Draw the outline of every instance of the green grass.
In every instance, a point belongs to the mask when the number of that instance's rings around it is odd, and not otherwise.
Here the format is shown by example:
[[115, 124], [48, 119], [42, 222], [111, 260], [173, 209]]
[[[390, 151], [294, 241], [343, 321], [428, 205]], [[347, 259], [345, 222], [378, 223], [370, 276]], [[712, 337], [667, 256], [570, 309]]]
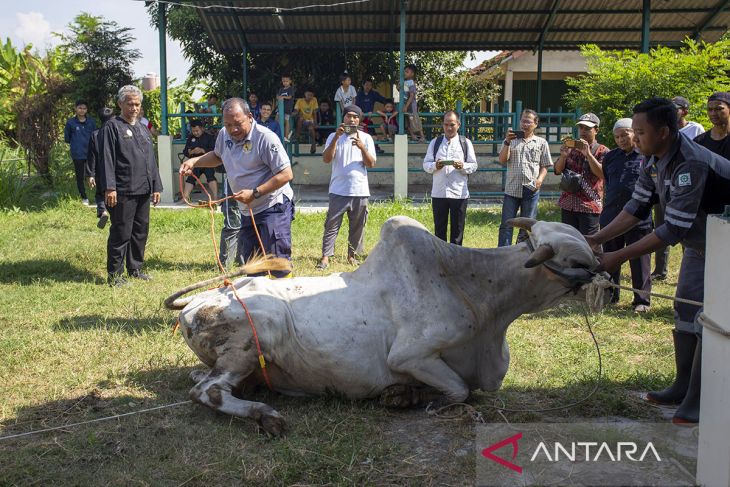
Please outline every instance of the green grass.
[[[162, 307], [162, 300], [175, 289], [215, 274], [206, 211], [153, 210], [146, 265], [155, 280], [117, 290], [104, 286], [106, 232], [96, 229], [94, 211], [73, 200], [62, 198], [38, 211], [0, 211], [0, 369], [0, 436], [76, 422], [185, 400], [191, 384], [187, 374], [200, 364], [179, 335], [170, 334], [176, 315]], [[466, 419], [447, 420], [427, 416], [422, 410], [396, 411], [382, 409], [375, 401], [352, 402], [335, 398], [287, 398], [262, 391], [255, 397], [274, 406], [289, 420], [288, 436], [274, 440], [258, 433], [254, 423], [218, 414], [194, 404], [65, 430], [0, 442], [0, 485], [290, 485], [294, 484], [385, 485], [470, 484], [474, 482], [473, 423]], [[586, 395], [595, 385], [597, 361], [593, 344], [577, 308], [562, 306], [548, 312], [522, 317], [510, 327], [511, 365], [502, 390], [495, 394], [475, 394], [469, 401], [490, 421], [504, 421], [490, 406], [501, 400], [513, 409], [540, 408], [569, 403]], [[655, 299], [651, 312], [641, 317], [631, 312], [629, 293], [623, 293], [620, 305], [591, 318], [603, 353], [604, 375], [597, 394], [571, 410], [546, 413], [503, 413], [511, 421], [564, 421], [580, 417], [618, 416], [635, 419], [657, 419], [657, 412], [636, 400], [629, 392], [666, 385], [673, 373], [670, 302]], [[320, 253], [324, 214], [298, 214], [293, 226], [295, 274], [313, 276]], [[465, 238], [466, 246], [495, 247], [500, 210], [470, 210]], [[390, 216], [405, 213], [432, 228], [430, 209], [394, 203], [372, 206], [366, 234], [366, 249], [374, 247], [381, 224]], [[331, 272], [346, 270], [344, 230], [339, 237]], [[668, 282], [655, 287], [660, 292], [673, 294], [679, 253], [674, 249]], [[542, 219], [558, 219], [554, 206], [546, 202], [540, 207]]]

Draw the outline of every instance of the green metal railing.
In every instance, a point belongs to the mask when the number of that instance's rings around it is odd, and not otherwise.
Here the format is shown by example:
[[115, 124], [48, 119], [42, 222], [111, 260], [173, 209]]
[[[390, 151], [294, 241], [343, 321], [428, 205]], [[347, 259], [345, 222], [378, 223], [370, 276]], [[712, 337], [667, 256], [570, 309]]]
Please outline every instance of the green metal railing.
[[[460, 115], [460, 133], [470, 139], [474, 145], [485, 146], [491, 145], [491, 156], [496, 158], [509, 128], [515, 130], [519, 128], [519, 119], [523, 109], [522, 102], [517, 100], [511, 112], [509, 102], [503, 102], [502, 111], [484, 112], [461, 112], [462, 103], [457, 103], [457, 111]], [[538, 132], [552, 144], [558, 144], [565, 135], [578, 136], [575, 122], [582, 112], [564, 112], [560, 107], [556, 113], [550, 111], [538, 113], [539, 117]], [[426, 139], [430, 140], [442, 133], [442, 124], [444, 112], [419, 112]], [[284, 145], [290, 157], [306, 156], [299, 151], [299, 141], [289, 141], [285, 129], [284, 117], [278, 115], [284, 113], [284, 100], [278, 100], [277, 107], [277, 117], [285, 140]], [[488, 161], [489, 167], [482, 167], [476, 170], [482, 173], [501, 173], [502, 192], [471, 192], [475, 196], [499, 197], [503, 195], [507, 169], [499, 164], [496, 160]], [[212, 118], [221, 117], [220, 113], [185, 113], [185, 105], [180, 103], [180, 113], [168, 114], [168, 117], [183, 117], [181, 136], [183, 141], [187, 138], [186, 123], [191, 118]], [[342, 122], [342, 113], [340, 105], [335, 103], [335, 125], [318, 125], [318, 129], [336, 129]], [[375, 167], [367, 170], [372, 173], [394, 173], [394, 168]], [[424, 173], [423, 167], [408, 167], [408, 173]], [[542, 191], [541, 195], [549, 197], [557, 196], [561, 193]], [[378, 128], [383, 124], [371, 124], [371, 128]], [[363, 114], [369, 117], [378, 116], [377, 114]], [[209, 127], [220, 128], [220, 125], [209, 125]], [[290, 127], [291, 132], [295, 132], [295, 127]], [[295, 120], [291, 119], [289, 123], [293, 124]]]

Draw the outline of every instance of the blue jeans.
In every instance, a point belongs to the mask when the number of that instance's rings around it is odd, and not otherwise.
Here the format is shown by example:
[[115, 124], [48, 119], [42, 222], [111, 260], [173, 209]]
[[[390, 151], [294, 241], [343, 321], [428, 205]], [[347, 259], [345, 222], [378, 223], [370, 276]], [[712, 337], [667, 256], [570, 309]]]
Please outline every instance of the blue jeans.
[[[538, 203], [539, 199], [539, 191], [535, 192], [523, 186], [522, 198], [519, 198], [505, 194], [502, 211], [502, 217], [498, 237], [498, 246], [500, 247], [512, 245], [513, 228], [505, 223], [510, 219], [516, 217], [519, 208], [521, 217], [530, 218], [535, 218], [537, 214]], [[524, 230], [520, 230], [517, 241], [520, 242], [527, 238], [527, 234]]]

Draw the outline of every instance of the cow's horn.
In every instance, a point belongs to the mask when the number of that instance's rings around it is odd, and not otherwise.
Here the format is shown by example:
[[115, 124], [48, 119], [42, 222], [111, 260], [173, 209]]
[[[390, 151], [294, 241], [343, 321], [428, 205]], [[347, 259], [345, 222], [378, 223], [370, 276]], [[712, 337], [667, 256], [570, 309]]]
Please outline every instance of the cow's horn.
[[510, 226], [523, 229], [531, 232], [532, 227], [538, 220], [531, 218], [518, 217], [509, 219], [506, 223]]
[[532, 253], [529, 258], [525, 264], [525, 268], [532, 268], [543, 263], [548, 260], [554, 257], [555, 253], [554, 249], [548, 244], [541, 244]]

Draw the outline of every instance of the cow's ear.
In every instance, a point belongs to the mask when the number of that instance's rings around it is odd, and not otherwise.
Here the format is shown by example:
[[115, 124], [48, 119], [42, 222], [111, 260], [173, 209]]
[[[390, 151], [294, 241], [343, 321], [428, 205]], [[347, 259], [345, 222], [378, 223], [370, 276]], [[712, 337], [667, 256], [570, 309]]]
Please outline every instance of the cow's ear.
[[532, 268], [537, 266], [554, 257], [555, 256], [555, 252], [551, 245], [547, 244], [542, 244], [534, 250], [525, 264], [525, 268]]

